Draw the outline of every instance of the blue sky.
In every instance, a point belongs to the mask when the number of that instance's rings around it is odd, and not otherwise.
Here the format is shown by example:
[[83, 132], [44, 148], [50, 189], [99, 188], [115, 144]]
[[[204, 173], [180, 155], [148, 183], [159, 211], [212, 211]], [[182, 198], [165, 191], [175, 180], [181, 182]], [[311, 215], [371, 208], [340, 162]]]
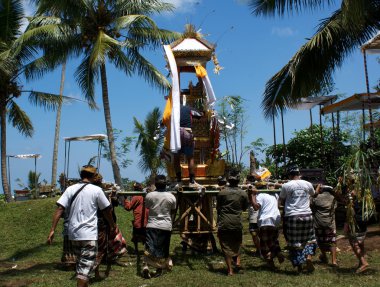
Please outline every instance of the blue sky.
[[[182, 31], [186, 23], [191, 23], [201, 30], [208, 40], [217, 44], [216, 54], [223, 69], [219, 75], [212, 74], [212, 64], [208, 66], [210, 79], [218, 99], [228, 95], [239, 95], [247, 100], [248, 120], [249, 129], [246, 139], [246, 145], [261, 136], [267, 144], [273, 144], [272, 124], [264, 119], [260, 105], [266, 81], [281, 68], [282, 68], [305, 41], [313, 35], [320, 20], [329, 16], [338, 6], [282, 18], [266, 18], [252, 16], [245, 0], [198, 0], [170, 1], [177, 6], [175, 13], [153, 18], [161, 28]], [[155, 107], [163, 109], [165, 102], [162, 94], [137, 77], [128, 77], [108, 66], [108, 81], [113, 127], [123, 131], [123, 135], [133, 136], [133, 116], [143, 121], [148, 113]], [[38, 161], [37, 170], [42, 173], [41, 178], [50, 182], [55, 120], [55, 113], [41, 110], [30, 106], [26, 100], [21, 98], [19, 103], [32, 119], [35, 129], [33, 139], [25, 138], [9, 125], [8, 132], [7, 155], [37, 153], [43, 156]], [[98, 111], [90, 111], [82, 102], [64, 106], [62, 113], [61, 131], [60, 135], [58, 173], [63, 172], [64, 156], [64, 137], [79, 136], [105, 132], [105, 126], [99, 86], [97, 92]], [[335, 73], [336, 90], [334, 92], [349, 95], [365, 91], [365, 81], [362, 55], [359, 48], [351, 55]], [[69, 177], [77, 177], [77, 167], [84, 164], [97, 153], [97, 143], [74, 142], [71, 146]], [[285, 114], [285, 139], [290, 139], [294, 131], [306, 128], [309, 124], [309, 111], [290, 111]], [[59, 93], [60, 71], [59, 69], [40, 80], [24, 84], [25, 88], [55, 93]], [[21, 178], [26, 184], [27, 172], [35, 168], [32, 160], [11, 159], [11, 181], [12, 189], [18, 187], [14, 179]], [[72, 59], [67, 68], [64, 95], [81, 98], [80, 91], [73, 77], [78, 61]], [[145, 176], [137, 167], [137, 153], [132, 146], [132, 152], [128, 155], [135, 161], [132, 166], [122, 171], [122, 176], [141, 181]], [[163, 48], [146, 54], [147, 58], [166, 75]], [[376, 55], [368, 57], [370, 82], [373, 87], [379, 77]], [[102, 160], [101, 171], [106, 181], [113, 181], [112, 170], [108, 162]], [[25, 0], [27, 14], [32, 13], [33, 7]], [[318, 121], [318, 112], [316, 108], [313, 112], [313, 120]], [[277, 138], [280, 139], [280, 122], [277, 121]]]

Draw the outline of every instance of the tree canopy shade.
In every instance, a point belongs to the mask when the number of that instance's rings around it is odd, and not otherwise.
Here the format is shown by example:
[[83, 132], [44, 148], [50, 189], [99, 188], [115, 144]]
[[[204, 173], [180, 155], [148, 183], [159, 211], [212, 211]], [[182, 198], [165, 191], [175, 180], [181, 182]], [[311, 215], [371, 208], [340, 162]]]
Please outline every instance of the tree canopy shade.
[[[315, 125], [311, 128], [307, 128], [294, 133], [294, 137], [289, 140], [285, 147], [288, 166], [296, 164], [301, 168], [307, 168], [311, 169], [316, 168], [321, 168], [324, 170], [328, 183], [332, 185], [336, 183], [337, 177], [336, 171], [340, 168], [351, 151], [351, 147], [344, 144], [348, 138], [348, 133], [342, 132], [337, 136], [333, 129], [317, 125]], [[272, 146], [266, 149], [266, 154], [273, 162], [270, 170], [274, 169], [273, 164], [275, 161], [280, 162], [283, 157], [283, 145], [279, 145], [276, 147]], [[287, 166], [282, 166], [279, 173], [285, 175]], [[313, 130], [321, 130], [322, 132], [322, 136], [317, 132], [313, 132]], [[323, 142], [321, 142], [321, 138], [323, 138]]]
[[163, 29], [159, 29], [150, 16], [172, 10], [173, 5], [155, 0], [116, 0], [112, 1], [104, 0], [35, 0], [38, 7], [38, 15], [34, 19], [32, 23], [46, 31], [46, 36], [55, 39], [60, 50], [63, 58], [68, 59], [72, 56], [81, 56], [82, 60], [75, 73], [75, 77], [87, 100], [95, 103], [95, 84], [100, 79], [102, 90], [102, 99], [112, 167], [115, 181], [121, 187], [122, 181], [116, 156], [108, 90], [108, 85], [106, 64], [111, 64], [129, 76], [135, 73], [144, 78], [147, 82], [163, 91], [167, 91], [169, 84], [168, 80], [140, 53], [145, 49], [154, 49], [175, 39], [179, 34]]
[[[302, 98], [320, 94], [333, 85], [333, 72], [342, 65], [344, 59], [362, 44], [373, 36], [380, 27], [380, 0], [342, 0], [339, 8], [329, 18], [322, 20], [315, 34], [303, 45], [283, 68], [268, 80], [266, 84], [262, 102], [265, 117], [270, 120], [281, 111], [297, 103], [301, 97]], [[307, 8], [311, 9], [322, 8], [338, 1], [308, 0], [250, 0], [252, 14], [268, 16], [281, 15], [287, 13], [300, 12]]]

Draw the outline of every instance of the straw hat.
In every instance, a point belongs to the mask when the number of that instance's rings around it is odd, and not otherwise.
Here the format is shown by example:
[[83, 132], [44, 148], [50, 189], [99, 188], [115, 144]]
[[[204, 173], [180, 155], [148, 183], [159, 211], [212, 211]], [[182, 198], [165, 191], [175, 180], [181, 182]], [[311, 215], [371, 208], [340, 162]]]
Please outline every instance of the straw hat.
[[97, 168], [91, 165], [86, 165], [82, 167], [81, 170], [81, 171], [85, 171], [89, 173], [96, 174], [97, 172]]

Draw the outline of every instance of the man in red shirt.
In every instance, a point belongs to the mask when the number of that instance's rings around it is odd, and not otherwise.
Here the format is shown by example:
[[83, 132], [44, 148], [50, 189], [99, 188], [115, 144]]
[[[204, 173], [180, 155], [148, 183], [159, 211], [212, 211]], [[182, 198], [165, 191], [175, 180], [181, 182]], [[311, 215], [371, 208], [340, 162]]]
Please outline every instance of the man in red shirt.
[[[125, 199], [124, 204], [124, 208], [128, 211], [133, 211], [134, 220], [132, 221], [133, 225], [133, 231], [131, 240], [134, 244], [135, 248], [135, 252], [138, 256], [138, 242], [145, 244], [146, 238], [146, 228], [148, 217], [149, 209], [145, 208], [144, 197], [140, 195], [136, 196], [133, 196], [131, 200]], [[136, 182], [133, 187], [135, 191], [143, 191], [143, 187], [141, 183]]]

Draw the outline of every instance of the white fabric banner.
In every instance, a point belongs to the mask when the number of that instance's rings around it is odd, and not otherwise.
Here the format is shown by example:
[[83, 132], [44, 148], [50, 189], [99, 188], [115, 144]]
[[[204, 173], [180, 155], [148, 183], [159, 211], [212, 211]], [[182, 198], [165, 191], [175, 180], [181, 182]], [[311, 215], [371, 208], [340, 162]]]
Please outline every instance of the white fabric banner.
[[177, 66], [173, 53], [169, 45], [164, 45], [164, 49], [168, 60], [171, 73], [172, 83], [172, 108], [171, 117], [170, 140], [170, 151], [176, 153], [181, 149], [180, 132], [180, 97], [179, 76]]

